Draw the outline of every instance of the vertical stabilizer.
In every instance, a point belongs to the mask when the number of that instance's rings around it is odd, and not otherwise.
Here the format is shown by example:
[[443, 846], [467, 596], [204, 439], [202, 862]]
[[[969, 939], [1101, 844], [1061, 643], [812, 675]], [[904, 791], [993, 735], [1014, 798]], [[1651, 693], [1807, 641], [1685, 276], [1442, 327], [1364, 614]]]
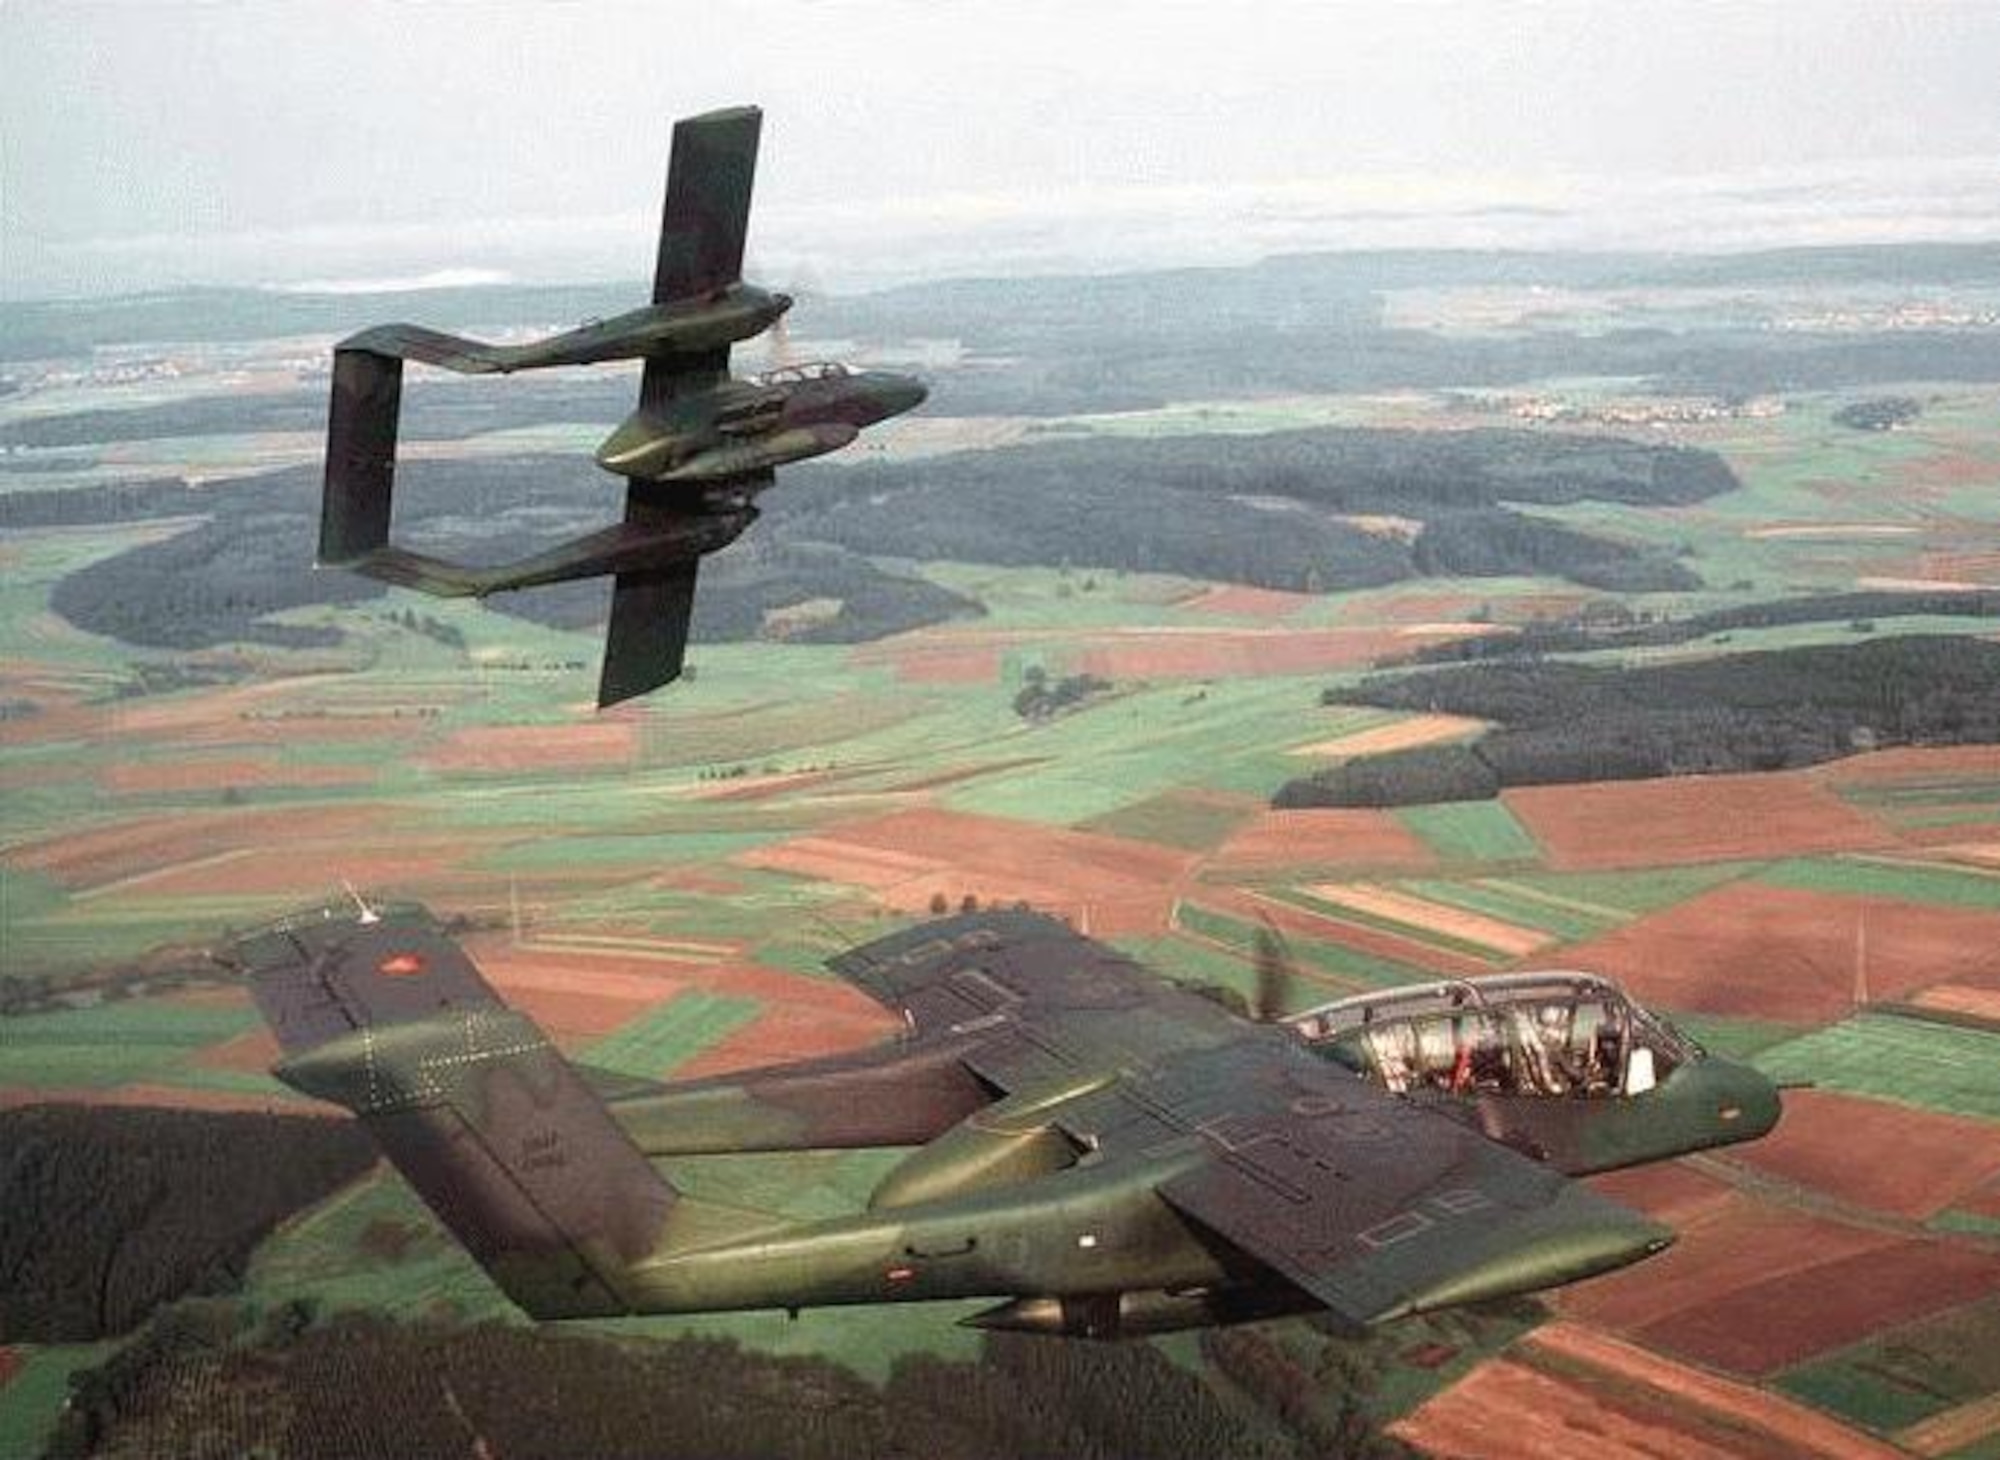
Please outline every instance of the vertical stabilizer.
[[537, 1318], [608, 1316], [634, 1311], [631, 1268], [666, 1245], [681, 1203], [586, 1083], [532, 1020], [507, 1007], [423, 909], [405, 904], [365, 919], [347, 908], [318, 910], [238, 941], [227, 955], [249, 974], [255, 996], [286, 1053], [274, 1072], [290, 1086], [354, 1111], [401, 1173], [514, 1302]]
[[403, 366], [402, 360], [363, 350], [336, 348], [327, 440], [318, 562], [323, 565], [348, 563], [386, 545], [389, 536]]

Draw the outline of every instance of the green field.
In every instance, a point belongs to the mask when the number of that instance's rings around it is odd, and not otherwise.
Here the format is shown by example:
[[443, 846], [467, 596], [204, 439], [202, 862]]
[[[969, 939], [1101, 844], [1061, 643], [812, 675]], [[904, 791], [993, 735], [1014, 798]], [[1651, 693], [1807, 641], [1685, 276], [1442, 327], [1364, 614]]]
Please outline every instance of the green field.
[[1879, 1431], [1890, 1432], [1918, 1422], [2000, 1388], [2000, 1299], [1988, 1298], [1902, 1328], [1790, 1370], [1778, 1379], [1780, 1389]]
[[755, 1019], [761, 1007], [755, 1000], [720, 996], [693, 989], [639, 1017], [589, 1047], [583, 1056], [589, 1063], [633, 1075], [657, 1079], [671, 1073], [675, 1067]]
[[1421, 898], [1498, 919], [1511, 924], [1545, 932], [1567, 941], [1581, 941], [1626, 920], [1628, 915], [1617, 909], [1586, 905], [1573, 899], [1563, 899], [1505, 879], [1485, 878], [1461, 881], [1430, 878], [1398, 879], [1391, 885]]
[[0, 1025], [0, 1085], [100, 1089], [132, 1082], [184, 1083], [189, 1074], [199, 1082], [227, 1076], [228, 1072], [187, 1070], [186, 1061], [200, 1049], [243, 1033], [258, 1023], [255, 1012], [244, 1006], [187, 1005], [156, 999], [140, 999], [10, 1018]]
[[1933, 1021], [1877, 1014], [1861, 1014], [1835, 1025], [1765, 1049], [1753, 1062], [1774, 1080], [1812, 1082], [1816, 1086], [1903, 1104], [2000, 1121], [2000, 1036]]
[[1759, 880], [1779, 887], [1852, 896], [1869, 896], [1923, 904], [2000, 910], [2000, 873], [1919, 864], [1879, 858], [1843, 857], [1823, 859], [1799, 859], [1778, 863], [1761, 874]]
[[1540, 851], [1531, 836], [1500, 800], [1490, 800], [1403, 807], [1395, 811], [1398, 818], [1447, 862], [1503, 862], [1532, 861]]
[[1222, 803], [1214, 800], [1169, 792], [1127, 805], [1079, 824], [1079, 829], [1147, 841], [1193, 851], [1211, 851], [1252, 813], [1253, 805]]

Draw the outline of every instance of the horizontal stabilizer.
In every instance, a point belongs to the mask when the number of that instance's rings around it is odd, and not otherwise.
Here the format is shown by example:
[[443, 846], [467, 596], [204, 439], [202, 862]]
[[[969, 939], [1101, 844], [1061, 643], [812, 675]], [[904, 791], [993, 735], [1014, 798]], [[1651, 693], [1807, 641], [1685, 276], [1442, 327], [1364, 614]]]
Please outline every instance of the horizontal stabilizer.
[[577, 579], [669, 570], [732, 542], [757, 516], [756, 509], [747, 506], [730, 512], [661, 514], [650, 521], [620, 523], [521, 560], [484, 568], [471, 567], [399, 547], [384, 546], [343, 565], [368, 577], [441, 597], [476, 597]]
[[491, 374], [634, 359], [663, 360], [703, 365], [709, 353], [758, 334], [777, 320], [792, 303], [790, 297], [736, 282], [698, 297], [649, 305], [538, 340], [515, 344], [492, 344], [403, 322], [375, 327], [341, 341], [338, 349], [396, 359], [408, 360], [464, 374]]

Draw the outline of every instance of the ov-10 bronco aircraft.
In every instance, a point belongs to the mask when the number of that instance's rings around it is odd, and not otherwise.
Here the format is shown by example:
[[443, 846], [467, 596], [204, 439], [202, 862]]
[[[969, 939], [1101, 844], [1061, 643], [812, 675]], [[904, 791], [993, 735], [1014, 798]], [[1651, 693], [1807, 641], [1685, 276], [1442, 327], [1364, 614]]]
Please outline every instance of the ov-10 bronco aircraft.
[[[864, 428], [919, 405], [927, 390], [913, 377], [822, 362], [740, 379], [729, 375], [730, 346], [771, 328], [793, 304], [791, 299], [740, 280], [761, 120], [756, 108], [734, 108], [684, 120], [675, 127], [651, 305], [521, 346], [488, 344], [406, 324], [383, 325], [349, 337], [335, 347], [318, 561], [440, 596], [478, 596], [581, 578], [615, 576], [599, 707], [651, 691], [681, 673], [700, 557], [732, 543], [758, 516], [752, 499], [774, 483], [774, 468], [845, 447]], [[462, 373], [486, 374], [643, 359], [637, 407], [597, 450], [597, 464], [627, 480], [623, 521], [517, 562], [478, 569], [389, 544], [403, 361], [412, 360]]]
[[[1427, 1311], [1537, 1290], [1618, 1268], [1666, 1248], [1673, 1232], [1568, 1179], [1762, 1136], [1780, 1116], [1778, 1091], [1758, 1071], [1707, 1054], [1603, 980], [1573, 974], [1515, 975], [1365, 995], [1274, 1023], [1256, 1023], [1037, 912], [988, 911], [927, 923], [840, 954], [829, 965], [905, 1019], [903, 1036], [850, 1054], [670, 1085], [571, 1064], [533, 1021], [507, 1006], [420, 905], [369, 908], [358, 901], [281, 920], [230, 945], [283, 1049], [278, 1078], [357, 1113], [396, 1166], [516, 1305], [540, 1319], [988, 1298], [975, 1326], [1108, 1338], [1323, 1310], [1354, 1330]], [[654, 1158], [856, 1147], [914, 1147], [855, 1213], [796, 1223], [686, 1197], [654, 1167]]]

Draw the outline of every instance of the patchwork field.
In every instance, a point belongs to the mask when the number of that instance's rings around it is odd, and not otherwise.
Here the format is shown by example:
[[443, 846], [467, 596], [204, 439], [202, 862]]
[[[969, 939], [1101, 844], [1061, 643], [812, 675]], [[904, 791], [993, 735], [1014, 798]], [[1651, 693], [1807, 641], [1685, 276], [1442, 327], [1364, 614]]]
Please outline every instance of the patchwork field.
[[[1272, 810], [1267, 798], [1309, 758], [1343, 759], [1476, 737], [1479, 721], [1325, 707], [1318, 692], [1424, 646], [1621, 601], [1556, 579], [1422, 580], [1317, 596], [1150, 574], [1100, 575], [935, 562], [918, 571], [987, 605], [987, 616], [860, 645], [697, 645], [694, 677], [639, 705], [593, 714], [594, 641], [478, 608], [395, 595], [364, 612], [299, 611], [284, 622], [344, 630], [338, 648], [140, 652], [75, 631], [46, 610], [51, 583], [146, 536], [135, 529], [7, 533], [0, 550], [0, 973], [70, 1004], [0, 1014], [0, 1104], [48, 1099], [319, 1110], [268, 1078], [272, 1048], [240, 991], [195, 976], [194, 951], [230, 927], [354, 890], [417, 897], [470, 921], [466, 944], [497, 986], [582, 1060], [643, 1077], [704, 1075], [853, 1048], [895, 1032], [894, 1018], [819, 967], [823, 957], [941, 907], [1031, 901], [1110, 939], [1174, 977], [1253, 992], [1259, 933], [1274, 925], [1292, 948], [1299, 1003], [1436, 978], [1551, 965], [1604, 972], [1716, 1049], [1793, 1084], [1785, 1123], [1765, 1143], [1599, 1182], [1681, 1232], [1670, 1253], [1521, 1310], [1512, 1347], [1390, 1361], [1379, 1401], [1405, 1440], [1439, 1455], [2000, 1455], [2000, 747], [1895, 748], [1792, 773], [1515, 789], [1496, 799], [1381, 810]], [[1887, 575], [1980, 574], [2000, 476], [2000, 394], [1943, 399], [1932, 423], [1876, 439], [1829, 425], [1830, 402], [1698, 428], [1742, 476], [1742, 489], [1671, 513], [1607, 503], [1543, 508], [1551, 519], [1677, 550], [1710, 586], [1630, 600], [1662, 616]], [[400, 1182], [379, 1174], [306, 1214], [258, 1251], [252, 1301], [501, 1316], [505, 1305]], [[955, 1306], [621, 1325], [623, 1335], [699, 1331], [783, 1352], [829, 1353], [878, 1379], [899, 1354], [975, 1351]], [[894, 1154], [684, 1162], [675, 1179], [716, 1198], [808, 1216], [857, 1206]], [[1028, 672], [1100, 675], [1110, 689], [1043, 723], [1013, 709]], [[51, 1354], [0, 1348], [0, 1412], [30, 1390], [41, 1414], [60, 1399]], [[1267, 1330], [1335, 1377], [1352, 1351], [1294, 1323]], [[395, 622], [410, 608], [463, 635], [462, 652]], [[149, 688], [136, 667], [189, 672]]]

